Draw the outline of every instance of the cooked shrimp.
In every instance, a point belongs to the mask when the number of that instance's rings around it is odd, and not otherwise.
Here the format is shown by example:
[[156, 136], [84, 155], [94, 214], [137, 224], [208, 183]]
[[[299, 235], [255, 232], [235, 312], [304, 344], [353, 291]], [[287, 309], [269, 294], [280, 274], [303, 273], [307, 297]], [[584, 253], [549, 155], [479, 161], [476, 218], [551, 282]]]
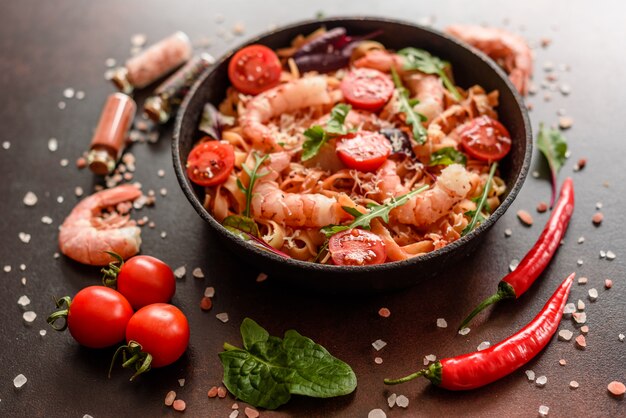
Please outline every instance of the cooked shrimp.
[[289, 113], [301, 109], [330, 103], [330, 97], [327, 91], [327, 80], [325, 76], [311, 76], [291, 81], [261, 93], [253, 98], [247, 103], [243, 112], [240, 117], [240, 123], [243, 128], [243, 136], [252, 141], [255, 148], [270, 151], [281, 150], [282, 146], [277, 143], [266, 123], [271, 119], [284, 113]]
[[280, 224], [295, 227], [321, 227], [331, 224], [337, 224], [350, 217], [342, 208], [350, 200], [347, 196], [339, 194], [337, 199], [316, 193], [290, 193], [282, 191], [275, 181], [264, 180], [255, 185], [251, 206], [253, 217], [265, 220], [272, 220]]
[[387, 160], [378, 170], [376, 173], [376, 186], [378, 191], [377, 198], [381, 201], [407, 193], [406, 187], [402, 183], [401, 179], [397, 172], [397, 164], [392, 160]]
[[458, 164], [452, 164], [442, 170], [441, 174], [431, 189], [424, 192], [413, 197], [405, 204], [391, 211], [391, 215], [401, 223], [414, 225], [419, 227], [428, 226], [449, 213], [453, 206], [464, 198], [470, 193], [472, 177], [470, 173], [462, 166]]
[[435, 75], [428, 75], [420, 72], [416, 72], [409, 75], [405, 76], [405, 82], [409, 90], [420, 102], [413, 109], [427, 118], [427, 125], [444, 111], [444, 102], [445, 90], [439, 77]]
[[521, 36], [514, 34], [502, 29], [485, 27], [473, 25], [453, 25], [446, 28], [446, 32], [479, 49], [500, 64], [509, 75], [509, 79], [522, 95], [527, 95], [530, 84], [530, 80], [533, 72], [533, 59], [532, 52], [526, 42]]
[[368, 68], [375, 69], [379, 71], [389, 73], [392, 67], [400, 74], [404, 74], [404, 60], [400, 55], [382, 50], [372, 50], [367, 52], [365, 56], [354, 61], [353, 65], [358, 68]]
[[[114, 260], [105, 251], [115, 252], [125, 259], [138, 253], [141, 245], [140, 228], [136, 226], [135, 221], [129, 219], [129, 215], [120, 215], [116, 210], [117, 206], [134, 200], [143, 194], [138, 188], [130, 185], [123, 185], [114, 188], [101, 191], [87, 197], [77, 204], [60, 227], [59, 240], [59, 245], [63, 254], [83, 264], [96, 265], [105, 265]], [[103, 216], [103, 211], [109, 208], [113, 210], [109, 216]]]

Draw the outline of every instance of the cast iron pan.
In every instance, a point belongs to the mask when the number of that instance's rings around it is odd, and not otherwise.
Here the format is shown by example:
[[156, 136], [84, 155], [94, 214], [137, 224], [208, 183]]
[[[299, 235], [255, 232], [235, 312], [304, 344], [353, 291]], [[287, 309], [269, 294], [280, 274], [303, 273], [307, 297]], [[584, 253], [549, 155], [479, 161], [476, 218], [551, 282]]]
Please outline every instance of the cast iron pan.
[[508, 187], [503, 202], [485, 222], [468, 235], [436, 251], [404, 261], [371, 266], [357, 267], [323, 265], [283, 258], [248, 244], [230, 233], [217, 222], [202, 205], [204, 190], [189, 181], [185, 173], [185, 161], [195, 142], [202, 136], [197, 129], [205, 102], [210, 102], [217, 106], [223, 99], [229, 82], [227, 72], [229, 59], [243, 44], [225, 55], [201, 76], [183, 102], [176, 121], [172, 149], [174, 168], [183, 192], [198, 213], [219, 237], [219, 241], [231, 249], [241, 259], [254, 265], [274, 279], [281, 279], [285, 284], [332, 291], [379, 290], [404, 288], [435, 276], [452, 263], [459, 262], [473, 250], [487, 231], [506, 211], [520, 190], [527, 175], [532, 151], [532, 135], [527, 114], [521, 97], [510, 83], [505, 73], [490, 59], [481, 53], [442, 33], [402, 21], [369, 17], [348, 17], [306, 21], [271, 31], [251, 40], [247, 44], [261, 43], [273, 49], [288, 46], [291, 40], [299, 34], [309, 34], [323, 25], [329, 29], [340, 26], [345, 27], [350, 35], [361, 35], [382, 29], [382, 34], [375, 39], [389, 48], [397, 50], [409, 46], [424, 49], [452, 63], [456, 84], [466, 88], [478, 83], [488, 91], [498, 90], [500, 103], [497, 109], [500, 121], [507, 127], [512, 137], [511, 153], [500, 163], [499, 169]]

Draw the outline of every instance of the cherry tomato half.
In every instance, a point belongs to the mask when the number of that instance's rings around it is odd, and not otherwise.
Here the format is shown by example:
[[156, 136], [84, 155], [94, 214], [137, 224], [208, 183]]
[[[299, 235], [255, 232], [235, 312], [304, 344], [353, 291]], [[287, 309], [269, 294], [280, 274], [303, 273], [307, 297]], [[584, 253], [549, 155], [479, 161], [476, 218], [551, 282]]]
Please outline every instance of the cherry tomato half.
[[510, 150], [511, 146], [511, 139], [508, 130], [499, 122], [485, 115], [472, 119], [472, 120], [458, 127], [456, 131], [459, 136], [463, 148], [471, 157], [482, 160], [491, 162], [500, 160], [506, 156]]
[[392, 96], [394, 89], [394, 85], [389, 76], [377, 70], [365, 68], [360, 68], [351, 71], [342, 81], [340, 88], [346, 100], [356, 108], [372, 111], [376, 111], [383, 107]]
[[234, 166], [234, 149], [232, 145], [213, 140], [202, 140], [204, 141], [195, 146], [190, 153], [187, 160], [187, 174], [191, 181], [201, 186], [213, 186], [225, 182], [232, 171]]
[[383, 241], [375, 234], [371, 232], [359, 229], [351, 229], [334, 234], [329, 240], [328, 248], [333, 262], [337, 265], [369, 265], [380, 264], [384, 262], [386, 258], [386, 253]]
[[279, 83], [282, 68], [278, 57], [274, 51], [263, 45], [255, 44], [243, 48], [234, 54], [229, 63], [228, 71], [228, 75], [231, 82], [236, 89], [246, 94], [255, 95], [275, 86]]
[[129, 302], [135, 310], [139, 309], [147, 305], [160, 302], [165, 303], [169, 302], [175, 293], [176, 285], [175, 278], [172, 270], [167, 264], [160, 260], [151, 256], [140, 255], [131, 258], [124, 263], [117, 275], [117, 289]]
[[91, 286], [83, 289], [77, 293], [71, 302], [67, 318], [68, 329], [75, 340], [81, 345], [92, 348], [103, 348], [111, 346], [123, 340], [128, 323], [133, 315], [133, 310], [130, 304], [123, 295], [112, 289], [102, 286]]
[[337, 140], [336, 151], [339, 158], [347, 167], [365, 172], [374, 171], [380, 167], [387, 159], [391, 153], [392, 148], [385, 136], [377, 132], [363, 131], [358, 131], [341, 137]]
[[162, 303], [156, 303], [141, 308], [131, 318], [126, 329], [126, 342], [135, 341], [141, 345], [142, 352], [149, 353], [152, 357], [151, 367], [163, 367], [175, 362], [187, 349], [190, 335], [188, 322], [183, 312], [173, 305]]

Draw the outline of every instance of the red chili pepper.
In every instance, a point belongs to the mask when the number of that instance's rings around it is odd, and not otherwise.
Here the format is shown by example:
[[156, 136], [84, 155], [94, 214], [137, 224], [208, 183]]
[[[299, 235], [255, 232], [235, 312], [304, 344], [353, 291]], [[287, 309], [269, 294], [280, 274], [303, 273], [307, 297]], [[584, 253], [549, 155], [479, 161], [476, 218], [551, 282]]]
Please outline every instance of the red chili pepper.
[[504, 277], [499, 283], [497, 293], [487, 298], [476, 307], [460, 325], [459, 329], [463, 328], [480, 312], [487, 307], [502, 300], [519, 298], [529, 288], [548, 265], [560, 244], [569, 222], [574, 209], [574, 191], [572, 179], [568, 177], [563, 183], [559, 199], [542, 233], [535, 244], [523, 259], [515, 270]]
[[528, 362], [546, 346], [558, 328], [575, 274], [573, 272], [558, 288], [537, 316], [521, 330], [512, 336], [491, 347], [484, 350], [438, 361], [425, 369], [399, 379], [384, 379], [385, 384], [396, 384], [405, 382], [420, 376], [424, 376], [436, 385], [449, 390], [465, 390], [474, 389], [491, 383], [511, 373]]

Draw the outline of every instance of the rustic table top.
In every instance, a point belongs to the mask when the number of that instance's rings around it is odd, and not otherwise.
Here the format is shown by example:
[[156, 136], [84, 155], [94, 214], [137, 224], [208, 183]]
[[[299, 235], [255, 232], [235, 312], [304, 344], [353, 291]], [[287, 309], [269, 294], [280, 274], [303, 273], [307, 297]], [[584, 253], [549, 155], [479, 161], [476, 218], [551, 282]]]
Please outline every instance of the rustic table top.
[[[626, 416], [626, 402], [607, 393], [608, 382], [626, 380], [626, 344], [617, 335], [626, 332], [626, 300], [624, 214], [626, 203], [624, 164], [625, 98], [620, 72], [626, 65], [624, 7], [619, 1], [597, 7], [579, 2], [503, 2], [476, 0], [469, 6], [454, 1], [422, 2], [287, 2], [125, 1], [94, 2], [29, 0], [4, 3], [0, 21], [0, 88], [2, 92], [0, 181], [0, 260], [3, 303], [0, 310], [0, 416], [63, 417], [174, 416], [179, 413], [163, 405], [165, 394], [172, 389], [187, 403], [187, 416], [228, 417], [235, 399], [208, 399], [206, 390], [221, 383], [222, 371], [217, 355], [225, 341], [240, 344], [239, 325], [244, 317], [252, 317], [276, 336], [293, 327], [354, 367], [359, 386], [352, 395], [325, 400], [296, 397], [276, 411], [262, 411], [262, 416], [333, 416], [366, 417], [371, 409], [381, 408], [390, 416], [536, 416], [541, 405], [550, 407], [550, 416]], [[179, 281], [174, 302], [186, 312], [192, 329], [189, 351], [173, 366], [154, 370], [130, 384], [127, 372], [118, 368], [109, 380], [106, 375], [112, 350], [93, 351], [79, 347], [68, 334], [53, 333], [44, 320], [53, 307], [52, 296], [73, 295], [81, 288], [99, 282], [99, 269], [82, 266], [66, 258], [57, 258], [57, 228], [77, 201], [76, 186], [88, 193], [102, 181], [86, 170], [79, 171], [73, 162], [85, 151], [105, 97], [115, 89], [103, 79], [107, 57], [122, 62], [129, 56], [132, 34], [145, 34], [149, 44], [176, 30], [184, 30], [199, 44], [211, 43], [207, 50], [217, 57], [244, 40], [273, 26], [313, 17], [319, 10], [326, 15], [372, 15], [399, 18], [440, 28], [456, 22], [501, 26], [524, 35], [535, 48], [535, 82], [539, 91], [528, 99], [533, 130], [542, 122], [556, 125], [560, 113], [574, 118], [573, 127], [565, 132], [572, 152], [559, 177], [574, 177], [577, 207], [562, 246], [541, 279], [520, 300], [497, 307], [475, 322], [468, 336], [457, 335], [454, 328], [476, 303], [493, 292], [512, 261], [521, 259], [537, 238], [549, 214], [534, 211], [538, 202], [548, 200], [550, 191], [545, 164], [535, 148], [531, 170], [540, 174], [528, 178], [517, 200], [463, 265], [447, 266], [442, 276], [404, 291], [371, 295], [335, 296], [275, 286], [270, 278], [261, 284], [255, 281], [259, 271], [223, 248], [185, 199], [175, 179], [170, 156], [171, 125], [162, 130], [157, 143], [135, 143], [130, 150], [136, 157], [135, 180], [158, 193], [155, 207], [141, 210], [157, 227], [143, 229], [142, 253], [160, 257], [174, 267], [187, 266], [187, 276]], [[420, 380], [394, 387], [383, 386], [382, 378], [400, 376], [420, 367], [426, 354], [443, 358], [475, 350], [482, 341], [499, 342], [531, 320], [563, 279], [572, 271], [589, 278], [586, 285], [574, 284], [569, 301], [585, 301], [589, 331], [585, 351], [555, 337], [544, 351], [522, 368], [490, 386], [464, 393], [447, 392]], [[198, 304], [207, 285], [216, 289], [212, 311], [202, 312]], [[407, 409], [386, 406], [390, 393], [405, 394], [410, 402]], [[518, 209], [531, 211], [536, 224], [525, 228], [514, 215]], [[525, 369], [548, 378], [542, 389], [526, 378]], [[37, 205], [27, 208], [21, 200], [29, 190], [39, 196]], [[65, 88], [85, 91], [84, 100], [63, 97]], [[546, 68], [552, 65], [559, 80], [545, 84]], [[600, 210], [605, 216], [602, 226], [594, 227], [590, 218]], [[37, 318], [30, 325], [21, 318], [25, 310], [35, 311]], [[13, 379], [23, 373], [29, 381], [19, 389], [14, 388]], [[571, 320], [564, 319], [560, 328], [580, 332]], [[579, 158], [589, 159], [584, 170], [573, 172]], [[388, 345], [378, 352], [371, 344], [380, 338]], [[190, 274], [198, 266], [207, 276], [198, 280]], [[599, 291], [598, 301], [589, 302], [588, 289]], [[25, 294], [31, 302], [25, 309], [16, 303]], [[54, 136], [59, 149], [51, 153], [47, 144]], [[377, 315], [382, 306], [392, 311], [388, 319]], [[614, 260], [599, 257], [600, 251], [613, 251]], [[230, 320], [223, 324], [215, 315], [226, 311]], [[564, 83], [572, 87], [569, 96], [558, 91]], [[437, 328], [436, 318], [445, 318], [448, 328]], [[604, 279], [613, 279], [613, 288], [605, 290]], [[572, 379], [580, 383], [579, 389], [569, 389]], [[232, 33], [236, 25], [245, 32], [240, 36]], [[45, 215], [52, 219], [51, 225], [40, 221]], [[512, 229], [512, 237], [505, 238], [505, 229]], [[541, 48], [543, 38], [551, 44]]]

